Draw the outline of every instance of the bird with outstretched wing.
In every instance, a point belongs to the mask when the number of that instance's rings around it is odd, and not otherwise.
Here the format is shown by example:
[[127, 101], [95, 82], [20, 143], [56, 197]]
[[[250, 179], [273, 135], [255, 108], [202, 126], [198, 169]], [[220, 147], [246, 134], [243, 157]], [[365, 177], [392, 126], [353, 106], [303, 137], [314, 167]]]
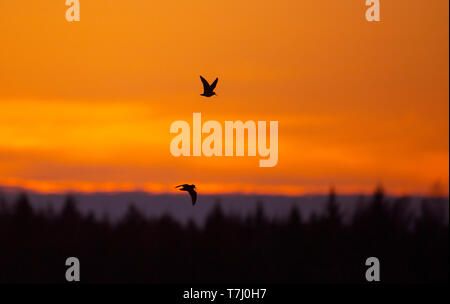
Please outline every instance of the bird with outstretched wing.
[[200, 76], [203, 86], [203, 93], [199, 95], [209, 97], [216, 95], [217, 95], [214, 91], [215, 88], [218, 82], [218, 78], [217, 77], [211, 85], [206, 81], [206, 79], [201, 76]]
[[197, 198], [196, 186], [194, 185], [184, 184], [174, 187], [177, 188], [181, 188], [178, 190], [182, 191], [186, 191], [190, 194], [192, 202], [192, 205], [195, 205]]

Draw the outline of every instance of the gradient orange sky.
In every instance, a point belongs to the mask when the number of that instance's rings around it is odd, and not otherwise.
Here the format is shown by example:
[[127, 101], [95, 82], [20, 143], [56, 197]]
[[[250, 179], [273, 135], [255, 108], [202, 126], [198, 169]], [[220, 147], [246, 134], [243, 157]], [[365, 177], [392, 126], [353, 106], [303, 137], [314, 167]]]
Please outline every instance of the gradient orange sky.
[[[333, 184], [339, 192], [369, 192], [380, 182], [391, 193], [427, 194], [433, 183], [440, 182], [447, 195], [449, 181], [449, 2], [445, 0], [381, 0], [381, 23], [370, 23], [365, 21], [365, 0], [314, 1], [290, 0], [232, 0], [224, 1], [198, 0], [158, 1], [81, 0], [81, 22], [69, 23], [65, 20], [65, 0], [22, 1], [0, 1], [0, 186], [19, 186], [47, 192], [74, 190], [83, 191], [145, 190], [156, 192], [171, 192], [178, 183], [196, 183], [203, 193], [244, 192], [291, 194], [324, 192]], [[202, 112], [202, 120], [279, 120], [279, 161], [275, 168], [259, 168], [258, 157], [175, 158], [170, 154], [169, 145], [174, 135], [169, 133], [170, 124], [177, 119], [192, 121], [192, 112]], [[208, 103], [201, 95], [200, 73], [211, 81], [218, 75], [217, 97]]]

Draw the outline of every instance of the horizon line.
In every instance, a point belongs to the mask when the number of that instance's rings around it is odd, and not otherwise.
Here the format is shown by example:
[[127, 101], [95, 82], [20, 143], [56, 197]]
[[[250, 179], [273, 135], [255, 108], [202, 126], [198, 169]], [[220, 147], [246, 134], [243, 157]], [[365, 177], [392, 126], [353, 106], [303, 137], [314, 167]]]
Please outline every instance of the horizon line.
[[[316, 196], [324, 196], [328, 195], [333, 191], [338, 196], [346, 195], [347, 196], [358, 196], [356, 195], [368, 196], [372, 195], [380, 188], [386, 196], [401, 197], [437, 197], [449, 199], [449, 192], [436, 193], [420, 191], [390, 190], [383, 186], [378, 186], [373, 186], [369, 189], [362, 189], [358, 190], [344, 189], [353, 187], [338, 187], [334, 186], [322, 187], [327, 189], [316, 190], [290, 191], [277, 191], [274, 189], [271, 191], [261, 191], [248, 189], [244, 190], [213, 191], [209, 190], [203, 191], [201, 195], [219, 195], [230, 196], [234, 195], [241, 196], [274, 196], [293, 197]], [[31, 187], [16, 185], [8, 185], [0, 184], [0, 193], [29, 193], [41, 195], [74, 195], [79, 194], [83, 195], [108, 194], [144, 193], [150, 195], [183, 195], [181, 193], [167, 189], [151, 189], [143, 187], [121, 188], [120, 187], [113, 189], [109, 187], [101, 187], [88, 189], [86, 188], [62, 188], [45, 189], [37, 187]], [[286, 188], [286, 186], [281, 186], [278, 188]], [[296, 188], [305, 188], [299, 186]]]

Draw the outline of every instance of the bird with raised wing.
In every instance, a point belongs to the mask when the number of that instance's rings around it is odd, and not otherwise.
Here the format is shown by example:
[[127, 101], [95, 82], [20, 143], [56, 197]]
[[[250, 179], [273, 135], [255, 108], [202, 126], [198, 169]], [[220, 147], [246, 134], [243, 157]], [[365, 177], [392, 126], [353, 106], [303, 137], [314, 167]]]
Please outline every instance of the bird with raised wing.
[[216, 94], [214, 91], [215, 88], [218, 82], [218, 78], [217, 77], [211, 85], [201, 76], [200, 76], [203, 86], [203, 93], [199, 95], [206, 97], [210, 97], [216, 95]]
[[[190, 194], [192, 202], [192, 205], [195, 205], [197, 197], [196, 186], [192, 184], [193, 185], [186, 184], [182, 184], [184, 185], [179, 185], [174, 188], [180, 188], [179, 191], [186, 191]], [[183, 187], [181, 188], [179, 187]]]

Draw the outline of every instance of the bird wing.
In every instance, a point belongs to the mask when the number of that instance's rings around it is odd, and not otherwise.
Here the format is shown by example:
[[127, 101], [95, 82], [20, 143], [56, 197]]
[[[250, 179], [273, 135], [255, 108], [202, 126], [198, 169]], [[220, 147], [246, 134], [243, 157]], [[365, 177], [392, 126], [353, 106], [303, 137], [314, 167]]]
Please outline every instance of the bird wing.
[[202, 80], [203, 87], [205, 92], [208, 91], [212, 90], [211, 89], [209, 83], [201, 76], [200, 75], [201, 82]]
[[214, 82], [210, 85], [210, 89], [213, 90], [214, 90], [218, 82], [218, 78], [216, 78]]
[[192, 204], [195, 205], [197, 197], [197, 192], [195, 190], [191, 189], [189, 190], [188, 191], [190, 195], [192, 200]]
[[188, 185], [186, 184], [181, 184], [183, 185], [179, 185], [174, 188], [184, 187]]

